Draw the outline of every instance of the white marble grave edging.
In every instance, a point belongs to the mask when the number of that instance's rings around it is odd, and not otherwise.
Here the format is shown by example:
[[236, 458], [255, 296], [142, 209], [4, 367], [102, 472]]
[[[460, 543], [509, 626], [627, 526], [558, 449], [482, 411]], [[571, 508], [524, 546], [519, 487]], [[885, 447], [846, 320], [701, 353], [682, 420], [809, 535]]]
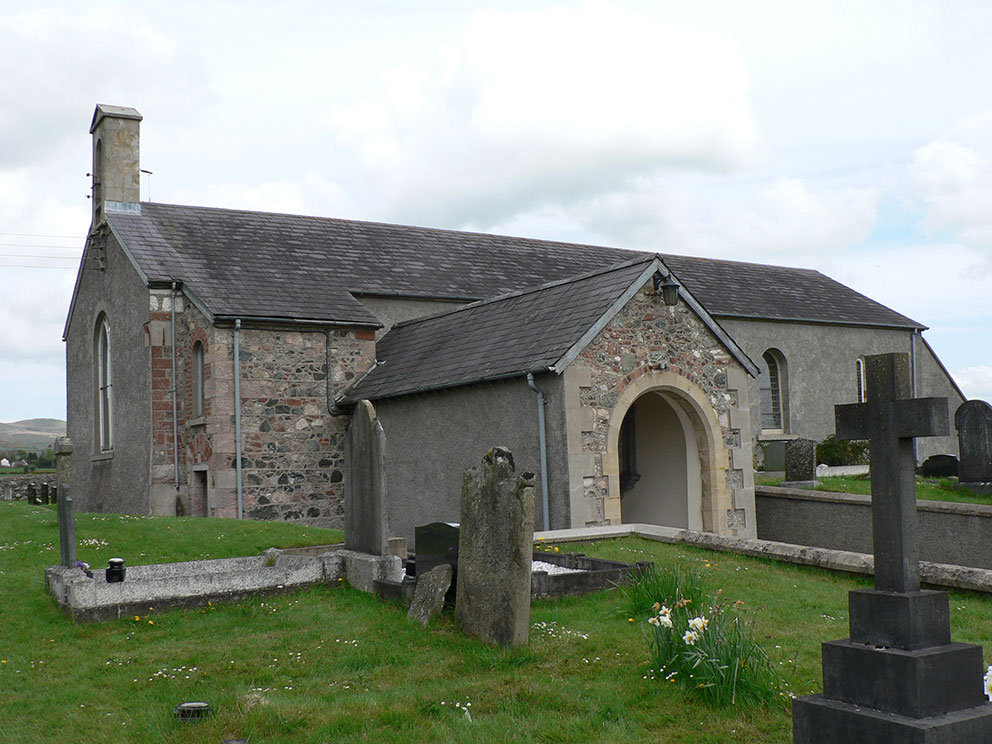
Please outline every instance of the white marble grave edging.
[[[821, 548], [755, 539], [741, 538], [647, 524], [622, 524], [541, 532], [535, 533], [535, 541], [541, 540], [543, 544], [586, 541], [633, 536], [673, 544], [686, 544], [705, 549], [735, 553], [863, 575], [873, 575], [874, 560], [871, 554]], [[992, 593], [992, 570], [920, 561], [920, 581], [930, 586]]]

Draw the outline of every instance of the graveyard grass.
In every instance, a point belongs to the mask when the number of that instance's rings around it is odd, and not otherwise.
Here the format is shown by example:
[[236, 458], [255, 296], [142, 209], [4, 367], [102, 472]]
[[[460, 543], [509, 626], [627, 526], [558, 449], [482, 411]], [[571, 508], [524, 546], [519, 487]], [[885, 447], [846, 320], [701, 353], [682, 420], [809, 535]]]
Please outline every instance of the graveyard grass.
[[[405, 609], [341, 585], [190, 611], [155, 611], [107, 623], [73, 625], [44, 591], [43, 569], [59, 560], [55, 508], [0, 501], [0, 629], [0, 741], [199, 742], [243, 737], [250, 742], [638, 742], [658, 740], [677, 743], [792, 742], [788, 703], [747, 709], [714, 707], [649, 674], [651, 660], [644, 632], [648, 615], [634, 616], [619, 590], [533, 603], [529, 646], [514, 650], [495, 648], [459, 633], [449, 612], [424, 629], [407, 619]], [[798, 695], [820, 690], [820, 641], [847, 637], [847, 590], [870, 585], [867, 580], [800, 567], [629, 538], [559, 547], [613, 559], [687, 565], [700, 572], [708, 597], [723, 589], [722, 602], [743, 601], [743, 613], [772, 661]], [[336, 542], [341, 533], [287, 524], [80, 514], [76, 523], [80, 559], [102, 567], [110, 556], [124, 556], [130, 564], [256, 554], [267, 547]], [[992, 647], [992, 598], [952, 593], [950, 604], [953, 639]], [[190, 700], [207, 700], [216, 714], [201, 723], [174, 721], [172, 706]]]
[[[955, 481], [949, 478], [924, 478], [916, 475], [916, 494], [918, 500], [946, 501], [979, 504], [992, 504], [992, 494], [980, 493], [965, 487], [958, 487]], [[819, 483], [814, 490], [822, 491], [870, 495], [871, 491], [871, 480], [865, 476], [831, 476], [818, 479]], [[776, 478], [755, 474], [755, 485], [779, 486], [782, 482], [782, 478]]]

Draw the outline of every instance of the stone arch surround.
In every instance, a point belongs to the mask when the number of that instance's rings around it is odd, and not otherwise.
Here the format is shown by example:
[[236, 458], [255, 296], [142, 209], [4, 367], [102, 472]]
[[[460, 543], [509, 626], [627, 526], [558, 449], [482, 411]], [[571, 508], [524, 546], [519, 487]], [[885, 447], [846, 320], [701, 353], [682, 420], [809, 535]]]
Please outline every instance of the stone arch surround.
[[611, 414], [602, 466], [603, 475], [607, 477], [606, 511], [611, 514], [620, 512], [619, 462], [618, 455], [620, 428], [625, 416], [636, 400], [649, 393], [661, 393], [670, 404], [679, 406], [692, 423], [700, 459], [702, 527], [704, 531], [725, 532], [729, 529], [727, 511], [733, 509], [733, 496], [728, 487], [726, 474], [731, 468], [731, 455], [724, 443], [722, 431], [714, 410], [702, 390], [685, 378], [666, 370], [648, 372], [633, 380], [623, 389]]

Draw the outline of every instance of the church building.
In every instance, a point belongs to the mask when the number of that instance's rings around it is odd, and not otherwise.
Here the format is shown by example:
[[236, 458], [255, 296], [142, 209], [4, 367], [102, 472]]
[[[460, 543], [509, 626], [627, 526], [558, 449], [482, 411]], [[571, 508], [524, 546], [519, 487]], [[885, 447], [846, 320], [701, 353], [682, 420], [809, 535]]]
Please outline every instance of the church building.
[[[371, 401], [385, 435], [384, 471], [391, 531], [412, 539], [415, 524], [457, 520], [461, 473], [495, 444], [511, 449], [519, 472], [532, 471], [538, 484], [537, 529], [640, 522], [755, 536], [753, 469], [765, 451], [798, 437], [820, 440], [833, 433], [833, 405], [864, 400], [863, 357], [888, 351], [909, 353], [917, 396], [947, 396], [952, 411], [965, 399], [922, 336], [926, 327], [813, 270], [474, 233], [326, 218], [141, 202], [139, 184], [139, 112], [100, 104], [93, 117], [93, 216], [65, 328], [73, 496], [79, 510], [275, 519], [338, 527], [343, 524], [347, 427], [357, 402]], [[954, 436], [921, 441], [920, 457], [958, 450]]]

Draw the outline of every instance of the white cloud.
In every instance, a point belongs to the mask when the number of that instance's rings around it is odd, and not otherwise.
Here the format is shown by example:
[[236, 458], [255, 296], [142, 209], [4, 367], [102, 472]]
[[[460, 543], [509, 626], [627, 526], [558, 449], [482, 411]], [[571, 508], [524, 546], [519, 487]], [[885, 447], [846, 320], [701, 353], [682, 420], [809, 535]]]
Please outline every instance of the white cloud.
[[975, 146], [962, 142], [942, 139], [930, 142], [913, 153], [910, 173], [915, 191], [925, 204], [925, 226], [931, 230], [948, 231], [963, 245], [976, 249], [983, 257], [982, 267], [985, 273], [992, 272], [992, 168], [992, 143]]
[[992, 402], [992, 365], [981, 365], [966, 368], [952, 375], [962, 390], [969, 399], [979, 399]]
[[389, 74], [380, 95], [329, 110], [323, 119], [343, 147], [353, 152], [382, 197], [389, 218], [440, 224], [497, 224], [523, 210], [568, 204], [616, 189], [662, 169], [725, 171], [755, 161], [758, 149], [744, 61], [731, 38], [697, 28], [671, 26], [654, 18], [603, 3], [588, 3], [575, 8], [557, 7], [530, 13], [479, 12], [443, 53], [443, 61], [432, 70], [401, 68]]
[[741, 253], [778, 254], [828, 254], [847, 249], [862, 242], [870, 233], [877, 218], [880, 194], [875, 188], [843, 187], [814, 187], [800, 178], [778, 178], [761, 190], [751, 202], [734, 208], [717, 220], [718, 229], [725, 242]]

